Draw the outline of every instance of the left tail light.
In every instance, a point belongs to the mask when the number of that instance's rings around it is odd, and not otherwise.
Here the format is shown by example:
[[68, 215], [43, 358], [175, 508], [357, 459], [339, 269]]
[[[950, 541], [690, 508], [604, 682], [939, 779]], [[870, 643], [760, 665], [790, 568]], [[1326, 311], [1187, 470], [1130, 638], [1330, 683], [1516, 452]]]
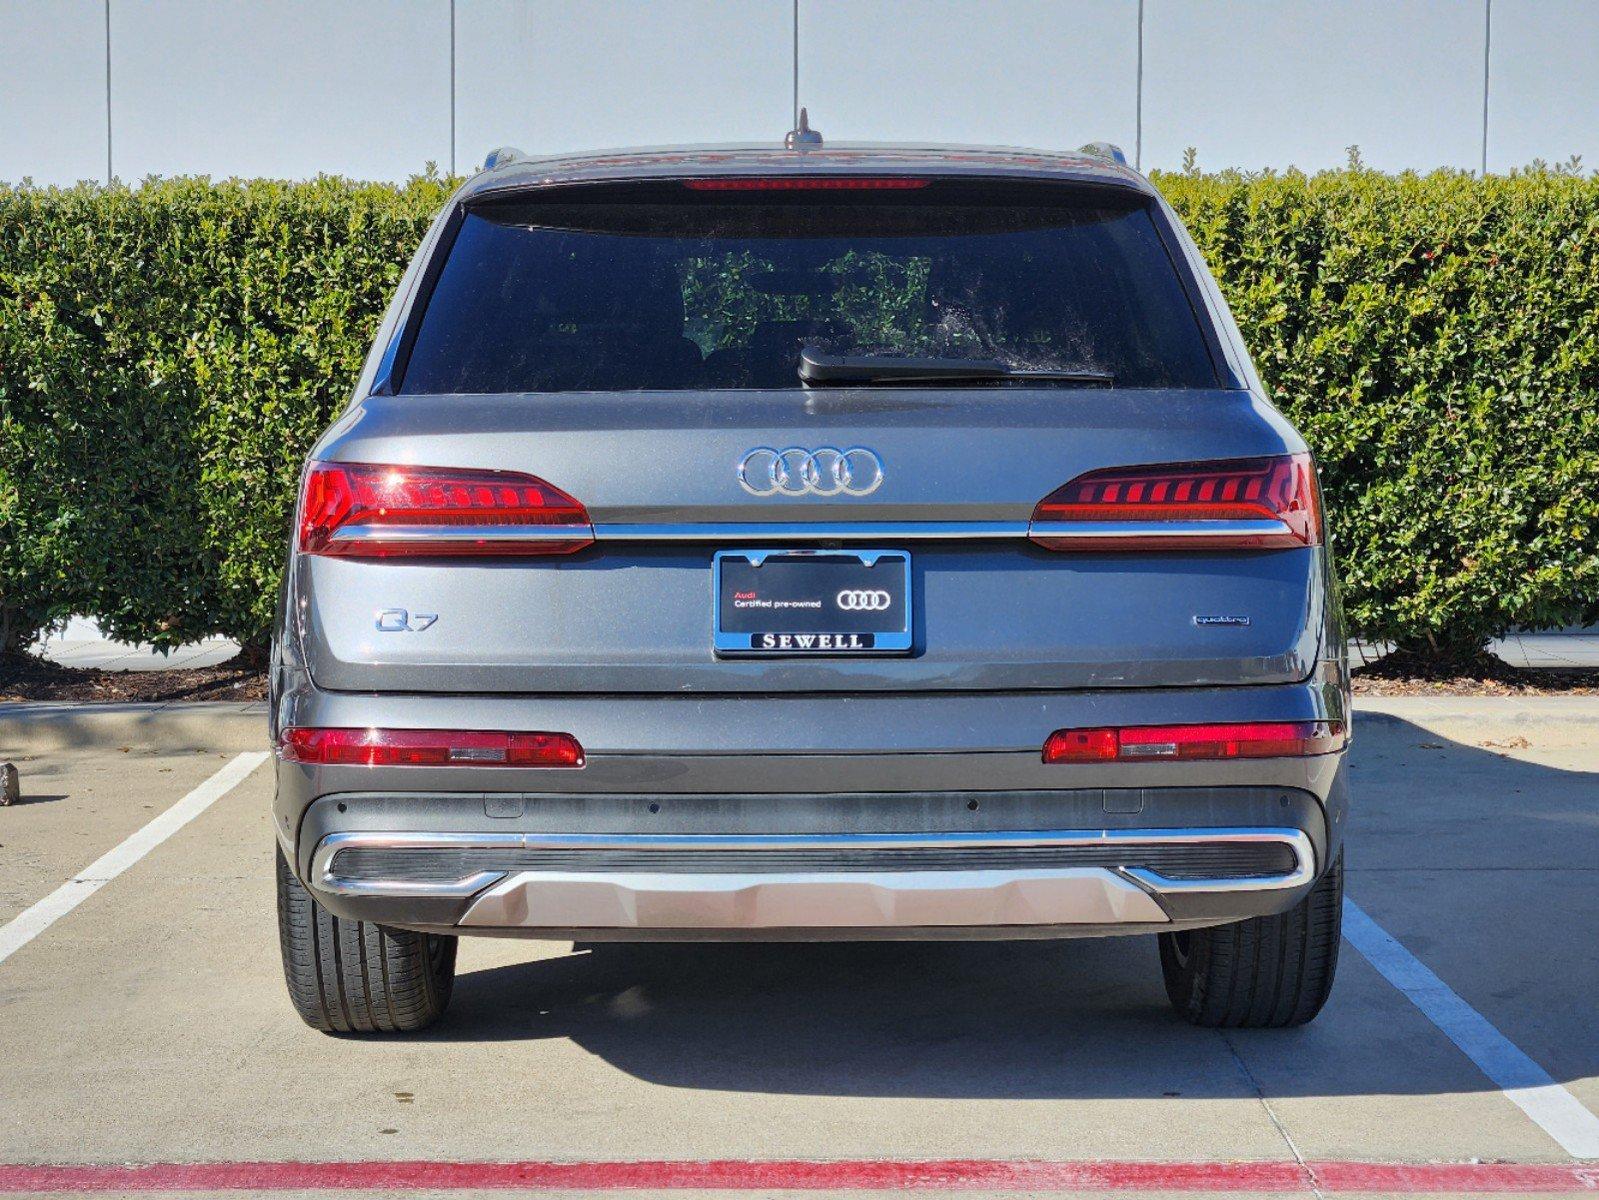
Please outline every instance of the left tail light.
[[575, 738], [566, 733], [309, 727], [291, 727], [284, 730], [279, 741], [280, 754], [285, 760], [315, 765], [530, 767], [583, 767], [585, 762], [584, 750]]
[[408, 556], [511, 556], [569, 554], [593, 543], [593, 527], [581, 502], [535, 476], [508, 472], [372, 464], [311, 462], [306, 475], [300, 507], [298, 546], [302, 553], [342, 557], [373, 558]]
[[1058, 730], [1050, 735], [1043, 748], [1044, 763], [1098, 763], [1118, 761], [1156, 761], [1294, 757], [1332, 753], [1345, 746], [1344, 725], [1338, 721], [1315, 720], [1311, 721], [1222, 723]]
[[1320, 500], [1314, 463], [1309, 453], [1280, 456], [1096, 470], [1077, 477], [1041, 501], [1033, 513], [1029, 535], [1034, 542], [1051, 550], [1283, 549], [1318, 545], [1322, 539]]

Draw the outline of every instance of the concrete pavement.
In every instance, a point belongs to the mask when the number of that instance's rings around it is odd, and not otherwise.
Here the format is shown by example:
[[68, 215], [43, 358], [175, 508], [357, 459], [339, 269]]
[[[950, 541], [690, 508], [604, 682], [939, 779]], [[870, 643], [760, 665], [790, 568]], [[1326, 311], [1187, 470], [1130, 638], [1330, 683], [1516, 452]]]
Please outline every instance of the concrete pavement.
[[[1574, 626], [1556, 630], [1533, 632], [1514, 630], [1502, 638], [1490, 641], [1488, 650], [1513, 667], [1532, 668], [1589, 669], [1599, 668], [1599, 626]], [[1389, 643], [1370, 643], [1353, 638], [1349, 643], [1350, 662], [1356, 666], [1375, 662], [1392, 649]]]
[[147, 644], [120, 642], [106, 637], [94, 621], [76, 617], [70, 619], [60, 630], [49, 634], [39, 642], [38, 651], [46, 658], [64, 666], [113, 670], [146, 671], [215, 666], [238, 654], [239, 644], [226, 638], [210, 638], [181, 646], [164, 653]]
[[[1040, 1159], [1071, 1163], [1278, 1164], [1246, 1190], [1339, 1191], [1337, 1167], [1299, 1181], [1300, 1161], [1418, 1164], [1480, 1160], [1570, 1168], [1573, 1157], [1349, 944], [1327, 1012], [1302, 1031], [1221, 1033], [1191, 1029], [1168, 1015], [1151, 939], [1053, 943], [728, 946], [589, 946], [464, 939], [455, 1003], [441, 1026], [416, 1037], [372, 1041], [323, 1037], [298, 1024], [282, 991], [273, 914], [269, 771], [263, 767], [0, 965], [0, 1163], [479, 1162], [575, 1163], [836, 1160], [873, 1164], [956, 1159], [988, 1164]], [[1591, 1115], [1599, 1100], [1599, 700], [1363, 699], [1353, 754], [1357, 808], [1348, 862], [1350, 897]], [[0, 926], [215, 772], [232, 754], [57, 747], [22, 760], [27, 804], [0, 812]], [[1058, 1174], [992, 1185], [1070, 1193], [1075, 1175]], [[839, 1186], [856, 1191], [878, 1177], [857, 1167]]]
[[268, 708], [265, 701], [78, 703], [57, 702], [0, 702], [0, 761], [74, 751], [107, 750], [120, 752], [209, 750], [217, 752], [261, 749], [266, 745]]

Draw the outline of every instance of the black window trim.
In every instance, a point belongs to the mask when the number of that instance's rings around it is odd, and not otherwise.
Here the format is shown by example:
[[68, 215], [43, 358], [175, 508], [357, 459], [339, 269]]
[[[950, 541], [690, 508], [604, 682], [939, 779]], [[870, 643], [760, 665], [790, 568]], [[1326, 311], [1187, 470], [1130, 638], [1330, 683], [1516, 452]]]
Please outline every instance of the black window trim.
[[381, 365], [368, 394], [385, 396], [402, 394], [407, 366], [424, 317], [446, 263], [468, 214], [468, 206], [455, 202], [438, 237], [428, 262], [413, 291], [409, 306], [402, 321], [397, 324], [385, 353], [386, 371]]
[[1218, 387], [1228, 390], [1239, 390], [1245, 386], [1233, 371], [1221, 339], [1221, 332], [1207, 302], [1202, 284], [1195, 274], [1188, 256], [1184, 253], [1164, 207], [1152, 197], [1148, 203], [1147, 211], [1160, 242], [1176, 273], [1193, 314], [1210, 358]]

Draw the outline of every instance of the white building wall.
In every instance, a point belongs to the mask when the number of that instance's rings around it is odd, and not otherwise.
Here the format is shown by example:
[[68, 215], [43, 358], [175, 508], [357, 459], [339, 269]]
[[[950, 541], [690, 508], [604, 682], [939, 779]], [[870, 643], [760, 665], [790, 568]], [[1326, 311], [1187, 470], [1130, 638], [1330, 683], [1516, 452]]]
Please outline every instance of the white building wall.
[[1177, 166], [1186, 147], [1195, 146], [1201, 168], [1297, 165], [1306, 169], [1345, 164], [1349, 145], [1358, 145], [1364, 162], [1382, 170], [1480, 167], [1485, 4], [1448, 0], [1349, 0], [1310, 6], [1243, 0], [1146, 0], [1144, 159], [1152, 165]]
[[801, 0], [801, 99], [824, 134], [850, 140], [921, 141], [1073, 148], [1093, 139], [1117, 142], [1132, 153], [1136, 134], [1138, 0], [1004, 0], [1000, 4], [961, 0]]
[[327, 172], [366, 178], [402, 178], [430, 161], [447, 165], [449, 150], [449, 0], [426, 0], [394, 6], [379, 0], [112, 0], [111, 11], [113, 164], [118, 177], [134, 181], [149, 175], [205, 174], [301, 178]]
[[[106, 178], [108, 114], [112, 171], [129, 182], [153, 173], [304, 177], [321, 172], [395, 180], [426, 166], [469, 171], [492, 146], [513, 143], [533, 153], [678, 141], [777, 140], [790, 123], [794, 4], [778, 0], [0, 0], [0, 179], [57, 183]], [[1487, 159], [1492, 170], [1580, 154], [1599, 167], [1599, 0], [799, 0], [800, 93], [817, 126], [833, 139], [946, 141], [1072, 147], [1088, 140], [1116, 140], [1147, 167], [1176, 167], [1192, 145], [1203, 169], [1340, 166], [1351, 143], [1379, 169], [1479, 168], [1483, 157], [1484, 21], [1492, 5]]]
[[0, 180], [13, 182], [30, 175], [40, 183], [68, 183], [82, 178], [106, 178], [106, 139], [105, 40], [103, 0], [0, 0]]
[[1540, 157], [1555, 163], [1575, 153], [1583, 154], [1588, 170], [1599, 168], [1599, 0], [1494, 0], [1493, 53], [1495, 68], [1491, 76], [1488, 166], [1491, 171], [1503, 171]]
[[512, 144], [533, 153], [699, 141], [762, 140], [790, 127], [791, 7], [789, 0], [672, 0], [626, 0], [457, 0], [457, 93], [458, 167], [466, 171], [497, 145]]

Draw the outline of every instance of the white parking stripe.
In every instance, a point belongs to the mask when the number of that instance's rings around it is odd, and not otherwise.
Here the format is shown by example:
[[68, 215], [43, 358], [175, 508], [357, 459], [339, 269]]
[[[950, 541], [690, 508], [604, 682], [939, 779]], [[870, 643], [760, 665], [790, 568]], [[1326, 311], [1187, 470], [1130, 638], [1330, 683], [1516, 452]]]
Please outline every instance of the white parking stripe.
[[1574, 1158], [1599, 1158], [1599, 1118], [1448, 986], [1351, 900], [1344, 900], [1343, 936], [1489, 1077], [1518, 1106]]
[[240, 783], [269, 756], [266, 751], [242, 753], [192, 791], [60, 887], [0, 927], [0, 963], [27, 944], [117, 876], [137, 862]]

